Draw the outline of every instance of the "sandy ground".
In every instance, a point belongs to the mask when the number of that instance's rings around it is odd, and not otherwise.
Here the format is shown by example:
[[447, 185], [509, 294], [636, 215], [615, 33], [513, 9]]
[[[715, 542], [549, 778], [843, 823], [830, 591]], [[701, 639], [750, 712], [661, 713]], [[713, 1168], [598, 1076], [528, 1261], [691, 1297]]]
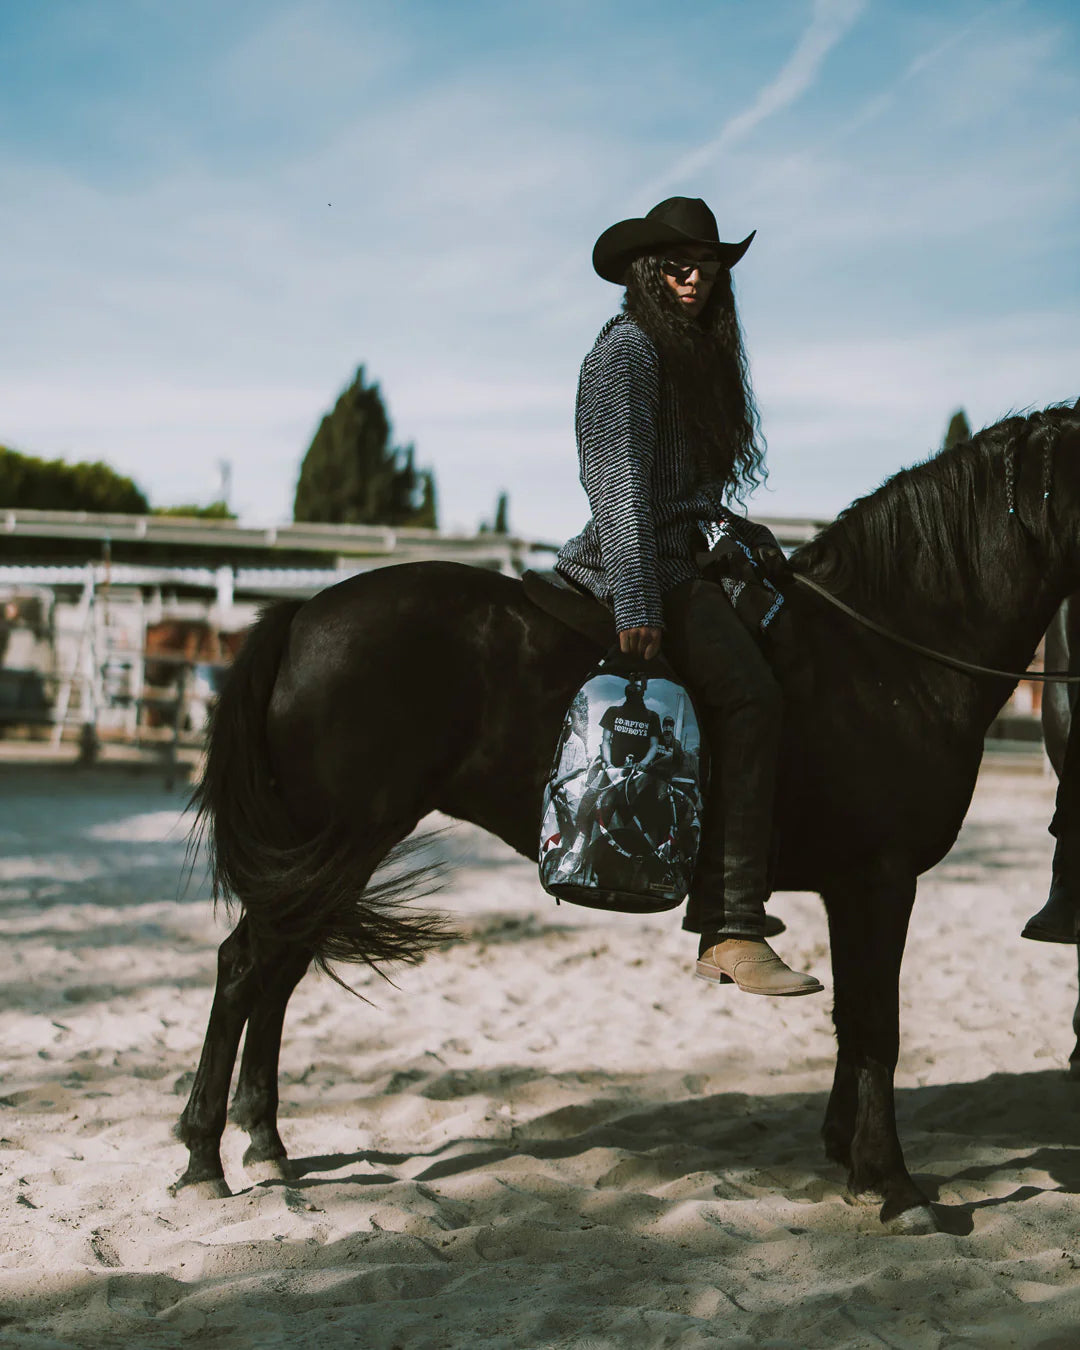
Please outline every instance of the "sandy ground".
[[[1077, 958], [1070, 949], [1020, 942], [1019, 926], [1046, 894], [1052, 782], [1037, 773], [985, 769], [966, 828], [949, 858], [922, 881], [905, 968], [898, 1115], [911, 1169], [938, 1201], [943, 1232], [917, 1237], [882, 1230], [873, 1203], [852, 1201], [817, 1140], [834, 1061], [829, 998], [760, 1000], [691, 979], [692, 942], [673, 916], [608, 918], [548, 902], [527, 864], [481, 833], [458, 826], [445, 845], [460, 863], [444, 903], [458, 915], [467, 937], [398, 977], [398, 988], [360, 974], [371, 1008], [309, 975], [291, 1004], [282, 1062], [282, 1133], [298, 1165], [297, 1181], [253, 1184], [240, 1166], [245, 1137], [230, 1127], [224, 1153], [231, 1199], [170, 1198], [185, 1153], [170, 1135], [200, 1049], [221, 935], [199, 877], [178, 897], [184, 838], [178, 803], [153, 775], [0, 765], [0, 1055], [0, 1340], [15, 1347], [177, 1347], [195, 1335], [218, 1347], [665, 1347], [1026, 1347], [1080, 1347], [1080, 1084], [1066, 1080]], [[815, 896], [780, 895], [773, 904], [790, 925], [779, 949], [828, 979], [825, 921]]]

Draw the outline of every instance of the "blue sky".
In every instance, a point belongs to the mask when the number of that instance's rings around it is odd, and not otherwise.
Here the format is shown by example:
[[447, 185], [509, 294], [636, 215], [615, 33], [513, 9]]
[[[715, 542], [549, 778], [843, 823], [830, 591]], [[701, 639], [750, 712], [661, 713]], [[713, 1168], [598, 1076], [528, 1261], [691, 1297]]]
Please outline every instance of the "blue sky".
[[443, 526], [472, 529], [507, 489], [516, 531], [557, 540], [577, 530], [586, 518], [572, 438], [577, 367], [621, 293], [591, 273], [590, 248], [600, 230], [676, 192], [705, 197], [729, 240], [759, 234], [734, 275], [769, 452], [770, 486], [750, 500], [751, 515], [827, 515], [939, 445], [949, 414], [962, 404], [976, 427], [1016, 410], [1080, 396], [1080, 14], [1070, 0], [794, 0], [778, 3], [588, 0], [295, 1], [0, 0], [0, 443], [47, 456], [106, 459], [141, 482], [157, 504], [214, 498], [222, 458], [233, 462], [233, 505], [252, 522], [287, 519], [299, 461], [322, 415], [361, 363], [380, 382], [396, 432], [437, 475]]

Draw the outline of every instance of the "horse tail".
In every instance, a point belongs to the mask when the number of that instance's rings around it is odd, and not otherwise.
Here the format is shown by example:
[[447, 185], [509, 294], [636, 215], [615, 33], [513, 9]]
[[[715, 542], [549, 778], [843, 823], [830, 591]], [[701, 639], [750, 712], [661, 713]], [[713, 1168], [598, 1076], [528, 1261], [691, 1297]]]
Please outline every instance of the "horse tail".
[[[284, 601], [265, 608], [237, 654], [211, 716], [204, 771], [190, 802], [197, 812], [188, 852], [206, 849], [215, 902], [223, 901], [231, 913], [238, 905], [246, 914], [255, 958], [284, 944], [306, 948], [317, 966], [348, 989], [329, 962], [360, 962], [377, 969], [385, 962], [418, 960], [426, 949], [453, 936], [441, 915], [401, 909], [401, 902], [433, 891], [440, 868], [431, 864], [401, 866], [427, 841], [400, 843], [400, 833], [374, 840], [342, 821], [332, 821], [313, 834], [305, 833], [291, 816], [275, 781], [267, 734], [267, 718], [278, 671], [286, 649], [292, 622], [303, 601]], [[385, 861], [396, 866], [388, 878], [370, 886], [371, 874]]]

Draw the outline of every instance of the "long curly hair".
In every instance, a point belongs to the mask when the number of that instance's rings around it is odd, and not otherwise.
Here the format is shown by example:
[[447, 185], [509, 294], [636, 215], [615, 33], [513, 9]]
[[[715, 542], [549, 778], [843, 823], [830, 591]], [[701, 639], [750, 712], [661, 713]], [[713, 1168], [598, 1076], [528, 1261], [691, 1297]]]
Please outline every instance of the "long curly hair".
[[623, 308], [646, 332], [658, 348], [663, 368], [674, 386], [698, 483], [721, 482], [727, 495], [740, 502], [768, 476], [764, 463], [765, 442], [752, 389], [742, 333], [736, 310], [730, 271], [721, 269], [715, 279], [707, 302], [693, 319], [681, 312], [674, 292], [662, 276], [657, 256], [647, 254], [635, 260], [627, 270]]

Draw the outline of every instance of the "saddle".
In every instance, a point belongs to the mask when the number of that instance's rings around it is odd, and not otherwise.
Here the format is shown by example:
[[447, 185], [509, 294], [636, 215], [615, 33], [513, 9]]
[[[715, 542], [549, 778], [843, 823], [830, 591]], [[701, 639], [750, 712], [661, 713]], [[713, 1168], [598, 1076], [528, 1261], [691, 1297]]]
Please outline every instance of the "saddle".
[[597, 598], [565, 581], [555, 573], [542, 573], [527, 569], [521, 577], [526, 598], [551, 617], [606, 650], [616, 642], [616, 635], [613, 612]]
[[[749, 557], [732, 541], [728, 540], [697, 556], [698, 566], [711, 568], [711, 579], [723, 585], [737, 615], [760, 646], [788, 698], [804, 700], [810, 697], [814, 678], [809, 657], [795, 630], [790, 605], [776, 606], [778, 584], [783, 586], [783, 573], [768, 554], [776, 554], [782, 564], [783, 555], [780, 549], [758, 549]], [[596, 597], [564, 580], [557, 573], [526, 570], [521, 578], [526, 598], [551, 617], [607, 652], [617, 643], [613, 611]], [[762, 575], [775, 577], [775, 583], [764, 581]]]

